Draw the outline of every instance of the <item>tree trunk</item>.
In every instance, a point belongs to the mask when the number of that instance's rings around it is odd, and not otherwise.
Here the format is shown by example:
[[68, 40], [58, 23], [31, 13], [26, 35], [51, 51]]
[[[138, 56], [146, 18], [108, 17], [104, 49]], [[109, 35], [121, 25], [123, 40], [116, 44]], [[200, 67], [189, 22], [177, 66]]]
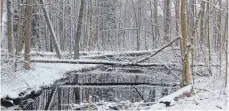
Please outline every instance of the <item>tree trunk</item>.
[[0, 38], [1, 36], [0, 40], [2, 40], [2, 16], [3, 6], [3, 2], [4, 1], [0, 0], [0, 30], [1, 28], [0, 33]]
[[201, 14], [200, 20], [201, 18], [200, 23], [200, 37], [201, 43], [204, 43], [204, 37], [205, 39], [204, 34], [204, 27], [205, 13], [205, 2], [204, 0], [201, 4], [201, 11], [202, 9]]
[[93, 30], [93, 2], [94, 1], [90, 0], [90, 33], [88, 41], [88, 51], [92, 50], [93, 43], [92, 38], [93, 33], [94, 35]]
[[[158, 8], [157, 10], [158, 4], [158, 0], [154, 0], [154, 13], [155, 25], [155, 29], [154, 27], [155, 31], [155, 40], [158, 41], [160, 36], [159, 30], [158, 19]], [[157, 46], [156, 47], [157, 49]]]
[[[151, 24], [152, 38], [152, 48], [155, 48], [156, 47], [156, 43], [157, 43], [155, 38], [156, 38], [154, 34], [154, 32], [155, 28], [154, 30], [155, 27], [153, 14], [153, 10], [152, 7], [153, 9], [152, 2], [153, 1], [149, 0], [150, 4], [150, 10], [151, 14], [150, 12], [151, 16]], [[145, 22], [146, 24], [146, 21]]]
[[228, 1], [226, 1], [227, 3], [226, 8], [227, 6], [226, 11], [227, 11], [226, 14], [225, 27], [224, 33], [224, 37], [226, 41], [226, 56], [225, 54], [226, 58], [226, 67], [225, 80], [225, 87], [227, 87], [228, 75], [228, 66], [229, 68], [228, 64], [229, 60], [228, 62], [228, 55], [229, 51], [228, 50], [229, 45], [228, 41], [229, 43], [228, 39], [229, 41], [228, 32]]
[[54, 45], [55, 50], [59, 59], [62, 58], [62, 57], [59, 45], [57, 41], [56, 36], [51, 23], [48, 13], [43, 0], [41, 0], [41, 4], [44, 6], [42, 7], [46, 22], [47, 22], [48, 27], [51, 34], [50, 38], [51, 38]]
[[75, 39], [74, 55], [74, 59], [79, 59], [79, 48], [80, 42], [81, 32], [82, 24], [84, 9], [84, 0], [81, 0], [80, 10], [79, 15], [78, 23], [76, 36]]
[[208, 12], [206, 22], [206, 27], [207, 31], [206, 31], [208, 42], [208, 59], [210, 65], [211, 59], [211, 45], [210, 32], [210, 2], [209, 4], [210, 0], [207, 0], [207, 5], [206, 10], [207, 14]]
[[[220, 73], [219, 73], [221, 77], [222, 71], [222, 36], [221, 32], [222, 34], [221, 29], [221, 24], [222, 26], [221, 21], [221, 10], [218, 10], [218, 26], [217, 24], [218, 28], [218, 39], [219, 43], [218, 41], [219, 47], [219, 55], [220, 69]], [[219, 0], [219, 8], [222, 9], [223, 9], [222, 6], [222, 0]]]
[[13, 53], [12, 38], [12, 16], [11, 5], [11, 1], [9, 0], [7, 0], [7, 32], [8, 46], [8, 51], [11, 55]]
[[170, 4], [170, 0], [164, 0], [164, 39], [166, 42], [170, 41], [170, 27], [171, 19]]
[[190, 84], [190, 74], [189, 69], [190, 69], [188, 53], [187, 46], [187, 33], [186, 26], [187, 28], [186, 21], [186, 0], [181, 0], [181, 23], [182, 39], [182, 45], [183, 49], [182, 47], [183, 52], [182, 50], [183, 54], [182, 55], [184, 56], [183, 65], [182, 83], [181, 85], [182, 87]]
[[33, 5], [32, 7], [33, 3], [33, 0], [27, 0], [27, 4], [26, 19], [27, 17], [26, 26], [26, 31], [25, 38], [26, 36], [25, 43], [25, 69], [28, 70], [30, 69], [30, 44], [32, 32], [31, 33], [32, 29], [31, 27], [32, 21], [32, 17]]
[[[176, 36], [179, 37], [179, 20], [180, 18], [179, 14], [180, 8], [179, 9], [180, 5], [180, 1], [176, 0], [175, 3], [175, 8], [176, 6], [175, 10], [176, 22]], [[177, 40], [176, 45], [177, 47], [179, 43], [179, 42]]]

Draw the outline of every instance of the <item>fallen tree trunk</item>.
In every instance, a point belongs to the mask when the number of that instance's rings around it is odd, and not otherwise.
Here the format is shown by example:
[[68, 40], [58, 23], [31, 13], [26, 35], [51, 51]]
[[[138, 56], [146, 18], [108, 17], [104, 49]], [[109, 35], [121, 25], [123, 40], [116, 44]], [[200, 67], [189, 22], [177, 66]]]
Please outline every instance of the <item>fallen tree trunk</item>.
[[[85, 56], [85, 58], [90, 58], [95, 59], [108, 57], [117, 56], [121, 56], [125, 55], [130, 56], [138, 56], [150, 54], [153, 52], [157, 51], [159, 49], [155, 49], [153, 50], [136, 51], [130, 51], [128, 52], [124, 51], [126, 52], [112, 53], [105, 54], [90, 56]], [[175, 48], [175, 50], [180, 50], [177, 48]]]
[[175, 42], [181, 38], [179, 37], [176, 38], [172, 41], [161, 48], [159, 49], [154, 53], [142, 59], [135, 62], [136, 63], [138, 63], [143, 62], [151, 57], [155, 56], [157, 54], [166, 48], [171, 45]]
[[[134, 63], [122, 62], [110, 61], [94, 60], [80, 60], [64, 59], [48, 59], [50, 60], [44, 59], [32, 59], [31, 62], [44, 63], [62, 63], [77, 64], [99, 64], [108, 65], [123, 66], [144, 66], [142, 67], [147, 66], [165, 66], [165, 64], [154, 63]], [[168, 66], [179, 66], [179, 64], [166, 64]]]
[[[61, 63], [78, 64], [100, 64], [107, 65], [124, 66], [138, 66], [142, 67], [147, 66], [163, 66], [167, 67], [174, 66], [181, 66], [181, 64], [175, 63], [170, 64], [160, 63], [136, 63], [122, 62], [112, 61], [96, 60], [89, 59], [81, 60], [65, 59], [31, 59], [31, 62], [42, 63]], [[204, 64], [194, 64], [194, 67], [205, 66], [207, 65]], [[217, 64], [213, 64], [210, 66], [220, 66]]]

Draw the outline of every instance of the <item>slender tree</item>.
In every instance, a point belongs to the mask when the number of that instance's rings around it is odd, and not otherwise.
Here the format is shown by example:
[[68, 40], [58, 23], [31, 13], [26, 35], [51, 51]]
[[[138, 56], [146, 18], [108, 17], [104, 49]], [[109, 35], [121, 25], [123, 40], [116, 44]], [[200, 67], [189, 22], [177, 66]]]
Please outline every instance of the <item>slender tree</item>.
[[226, 41], [226, 56], [225, 54], [226, 58], [226, 69], [225, 73], [226, 71], [225, 76], [225, 87], [227, 87], [228, 75], [228, 71], [229, 70], [228, 66], [229, 68], [228, 63], [229, 62], [228, 59], [229, 54], [228, 56], [229, 50], [228, 52], [229, 48], [228, 50], [229, 45], [228, 41], [229, 43], [228, 30], [228, 1], [226, 1], [227, 3], [226, 8], [227, 6], [226, 10], [226, 14], [225, 25], [224, 33], [224, 37]]
[[26, 22], [26, 27], [25, 42], [25, 69], [28, 70], [30, 69], [30, 44], [32, 32], [30, 31], [32, 31], [31, 27], [32, 21], [32, 16], [33, 4], [33, 0], [27, 0], [27, 6], [26, 17], [27, 21]]
[[81, 33], [82, 23], [84, 11], [84, 2], [86, 1], [82, 0], [81, 0], [80, 9], [78, 22], [77, 31], [75, 39], [74, 55], [74, 59], [79, 59], [79, 50], [80, 46], [79, 48], [80, 42]]
[[[178, 38], [179, 34], [179, 23], [180, 15], [179, 17], [180, 5], [180, 1], [176, 0], [175, 3], [175, 8], [176, 6], [175, 10], [176, 24], [176, 35]], [[177, 40], [176, 44], [178, 47], [179, 42]]]
[[[155, 25], [155, 37], [156, 39], [155, 38], [156, 42], [159, 40], [160, 35], [158, 21], [158, 0], [154, 0], [154, 17], [155, 21], [154, 19]], [[157, 48], [157, 47], [156, 46], [156, 48]]]
[[170, 39], [170, 30], [171, 16], [170, 5], [170, 3], [171, 5], [170, 0], [164, 0], [164, 39], [165, 41], [169, 41]]
[[3, 2], [4, 1], [0, 0], [0, 41], [2, 38], [2, 16], [3, 6]]
[[51, 23], [50, 18], [47, 11], [46, 7], [43, 0], [41, 0], [41, 4], [44, 6], [42, 7], [46, 22], [51, 35], [50, 38], [52, 41], [51, 43], [55, 44], [54, 45], [55, 50], [57, 54], [58, 58], [62, 58], [62, 57], [59, 45], [57, 41], [56, 35], [54, 31], [53, 27]]
[[183, 63], [183, 73], [182, 84], [181, 84], [182, 86], [189, 85], [190, 83], [190, 71], [189, 73], [190, 68], [189, 61], [187, 45], [187, 32], [186, 28], [187, 30], [186, 26], [187, 27], [186, 23], [187, 25], [186, 20], [186, 0], [181, 0], [181, 24], [182, 40], [182, 48], [183, 52], [182, 50], [183, 54], [181, 55], [185, 56], [182, 58], [184, 58]]
[[201, 10], [200, 23], [200, 39], [203, 44], [204, 42], [204, 37], [205, 39], [204, 34], [204, 28], [205, 30], [204, 26], [205, 14], [205, 2], [204, 0], [201, 4], [201, 8], [202, 12]]
[[9, 0], [7, 0], [7, 31], [8, 45], [8, 51], [11, 55], [13, 52], [13, 47], [12, 44], [13, 46], [12, 41], [13, 43], [12, 38], [12, 13], [11, 8], [12, 2]]

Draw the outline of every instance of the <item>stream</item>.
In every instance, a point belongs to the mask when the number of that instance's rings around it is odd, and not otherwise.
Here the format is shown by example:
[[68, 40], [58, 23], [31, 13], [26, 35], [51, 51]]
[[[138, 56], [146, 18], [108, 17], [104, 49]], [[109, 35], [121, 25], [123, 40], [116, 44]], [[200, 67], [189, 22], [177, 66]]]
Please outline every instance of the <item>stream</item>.
[[[132, 103], [141, 101], [148, 102], [154, 102], [162, 97], [171, 93], [179, 89], [179, 84], [176, 83], [180, 82], [171, 74], [171, 71], [162, 66], [158, 67], [152, 66], [148, 67], [126, 66], [111, 66], [105, 65], [91, 70], [72, 71], [67, 73], [67, 77], [57, 81], [51, 86], [42, 88], [40, 91], [31, 93], [25, 98], [19, 100], [14, 104], [19, 106], [18, 110], [19, 109], [30, 110], [74, 110], [78, 109], [81, 110], [86, 110], [82, 108], [78, 108], [72, 107], [75, 105], [85, 103], [98, 103], [102, 101], [105, 102], [115, 102], [119, 103], [122, 101], [128, 101]], [[176, 67], [172, 68], [174, 73], [179, 73], [179, 70], [176, 70]]]

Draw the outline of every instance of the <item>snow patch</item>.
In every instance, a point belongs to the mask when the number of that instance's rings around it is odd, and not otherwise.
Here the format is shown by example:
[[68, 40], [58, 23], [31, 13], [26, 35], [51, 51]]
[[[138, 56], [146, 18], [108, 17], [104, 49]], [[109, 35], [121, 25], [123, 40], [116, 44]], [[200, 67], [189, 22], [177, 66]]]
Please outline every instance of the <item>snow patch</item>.
[[19, 93], [25, 91], [39, 90], [41, 86], [46, 86], [50, 85], [55, 82], [55, 81], [64, 77], [66, 72], [75, 70], [79, 70], [85, 68], [94, 67], [98, 65], [94, 65], [86, 64], [88, 65], [82, 64], [66, 64], [60, 63], [62, 64], [54, 63], [32, 63], [31, 66], [32, 66], [31, 70], [25, 70], [22, 66], [20, 70], [12, 74], [11, 74], [4, 76], [1, 75], [1, 92], [0, 96], [1, 98], [7, 96], [14, 98], [17, 98]]
[[175, 105], [175, 101], [174, 101], [176, 97], [178, 97], [182, 95], [187, 92], [191, 92], [190, 91], [192, 87], [193, 86], [190, 85], [186, 86], [171, 94], [160, 99], [159, 100], [160, 103], [170, 103], [169, 106], [174, 105]]

